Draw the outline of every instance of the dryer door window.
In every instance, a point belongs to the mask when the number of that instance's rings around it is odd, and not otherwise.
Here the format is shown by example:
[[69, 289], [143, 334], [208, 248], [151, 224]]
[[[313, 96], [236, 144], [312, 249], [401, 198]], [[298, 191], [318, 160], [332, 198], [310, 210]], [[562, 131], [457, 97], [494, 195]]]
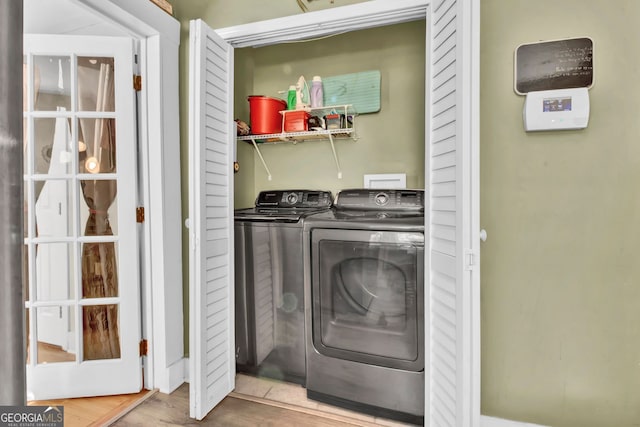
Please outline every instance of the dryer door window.
[[423, 368], [423, 254], [423, 233], [387, 232], [375, 232], [355, 230], [312, 230], [312, 298], [313, 340], [315, 348], [322, 354], [360, 362], [419, 371]]

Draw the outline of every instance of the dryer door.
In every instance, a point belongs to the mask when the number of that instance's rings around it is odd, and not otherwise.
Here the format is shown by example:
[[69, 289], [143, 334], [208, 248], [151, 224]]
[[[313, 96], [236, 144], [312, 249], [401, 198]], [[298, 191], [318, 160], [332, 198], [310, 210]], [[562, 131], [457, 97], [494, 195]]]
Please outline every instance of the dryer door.
[[313, 344], [317, 351], [328, 356], [370, 364], [415, 371], [424, 369], [423, 245], [424, 233], [315, 229], [311, 232], [312, 248], [312, 314]]

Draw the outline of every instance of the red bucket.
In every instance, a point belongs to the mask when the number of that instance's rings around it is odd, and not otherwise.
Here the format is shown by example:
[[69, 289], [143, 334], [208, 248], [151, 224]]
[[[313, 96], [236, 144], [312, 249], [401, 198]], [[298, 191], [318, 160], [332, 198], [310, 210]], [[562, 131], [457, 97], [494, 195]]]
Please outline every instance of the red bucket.
[[270, 134], [282, 132], [282, 116], [279, 111], [286, 110], [287, 106], [286, 102], [280, 99], [263, 96], [249, 96], [248, 99], [250, 106], [250, 122], [252, 134]]

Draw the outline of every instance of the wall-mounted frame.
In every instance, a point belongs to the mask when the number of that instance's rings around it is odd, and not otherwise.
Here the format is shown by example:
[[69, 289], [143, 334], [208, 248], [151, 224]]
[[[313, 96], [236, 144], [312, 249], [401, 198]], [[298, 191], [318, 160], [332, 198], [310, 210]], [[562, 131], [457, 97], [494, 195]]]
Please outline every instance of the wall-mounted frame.
[[514, 89], [517, 94], [524, 95], [532, 91], [537, 91], [586, 87], [591, 88], [594, 80], [593, 59], [593, 40], [588, 37], [572, 38], [521, 44], [515, 49], [514, 60]]

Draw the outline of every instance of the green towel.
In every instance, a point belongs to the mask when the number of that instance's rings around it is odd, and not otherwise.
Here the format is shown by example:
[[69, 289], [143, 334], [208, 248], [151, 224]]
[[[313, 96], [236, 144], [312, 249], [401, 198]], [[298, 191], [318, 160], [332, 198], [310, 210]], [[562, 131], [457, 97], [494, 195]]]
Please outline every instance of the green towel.
[[368, 71], [322, 78], [323, 83], [324, 103], [327, 106], [340, 105], [345, 105], [349, 104], [353, 106], [357, 114], [361, 114], [377, 112], [380, 110], [380, 98], [381, 74], [378, 69], [373, 71]]

